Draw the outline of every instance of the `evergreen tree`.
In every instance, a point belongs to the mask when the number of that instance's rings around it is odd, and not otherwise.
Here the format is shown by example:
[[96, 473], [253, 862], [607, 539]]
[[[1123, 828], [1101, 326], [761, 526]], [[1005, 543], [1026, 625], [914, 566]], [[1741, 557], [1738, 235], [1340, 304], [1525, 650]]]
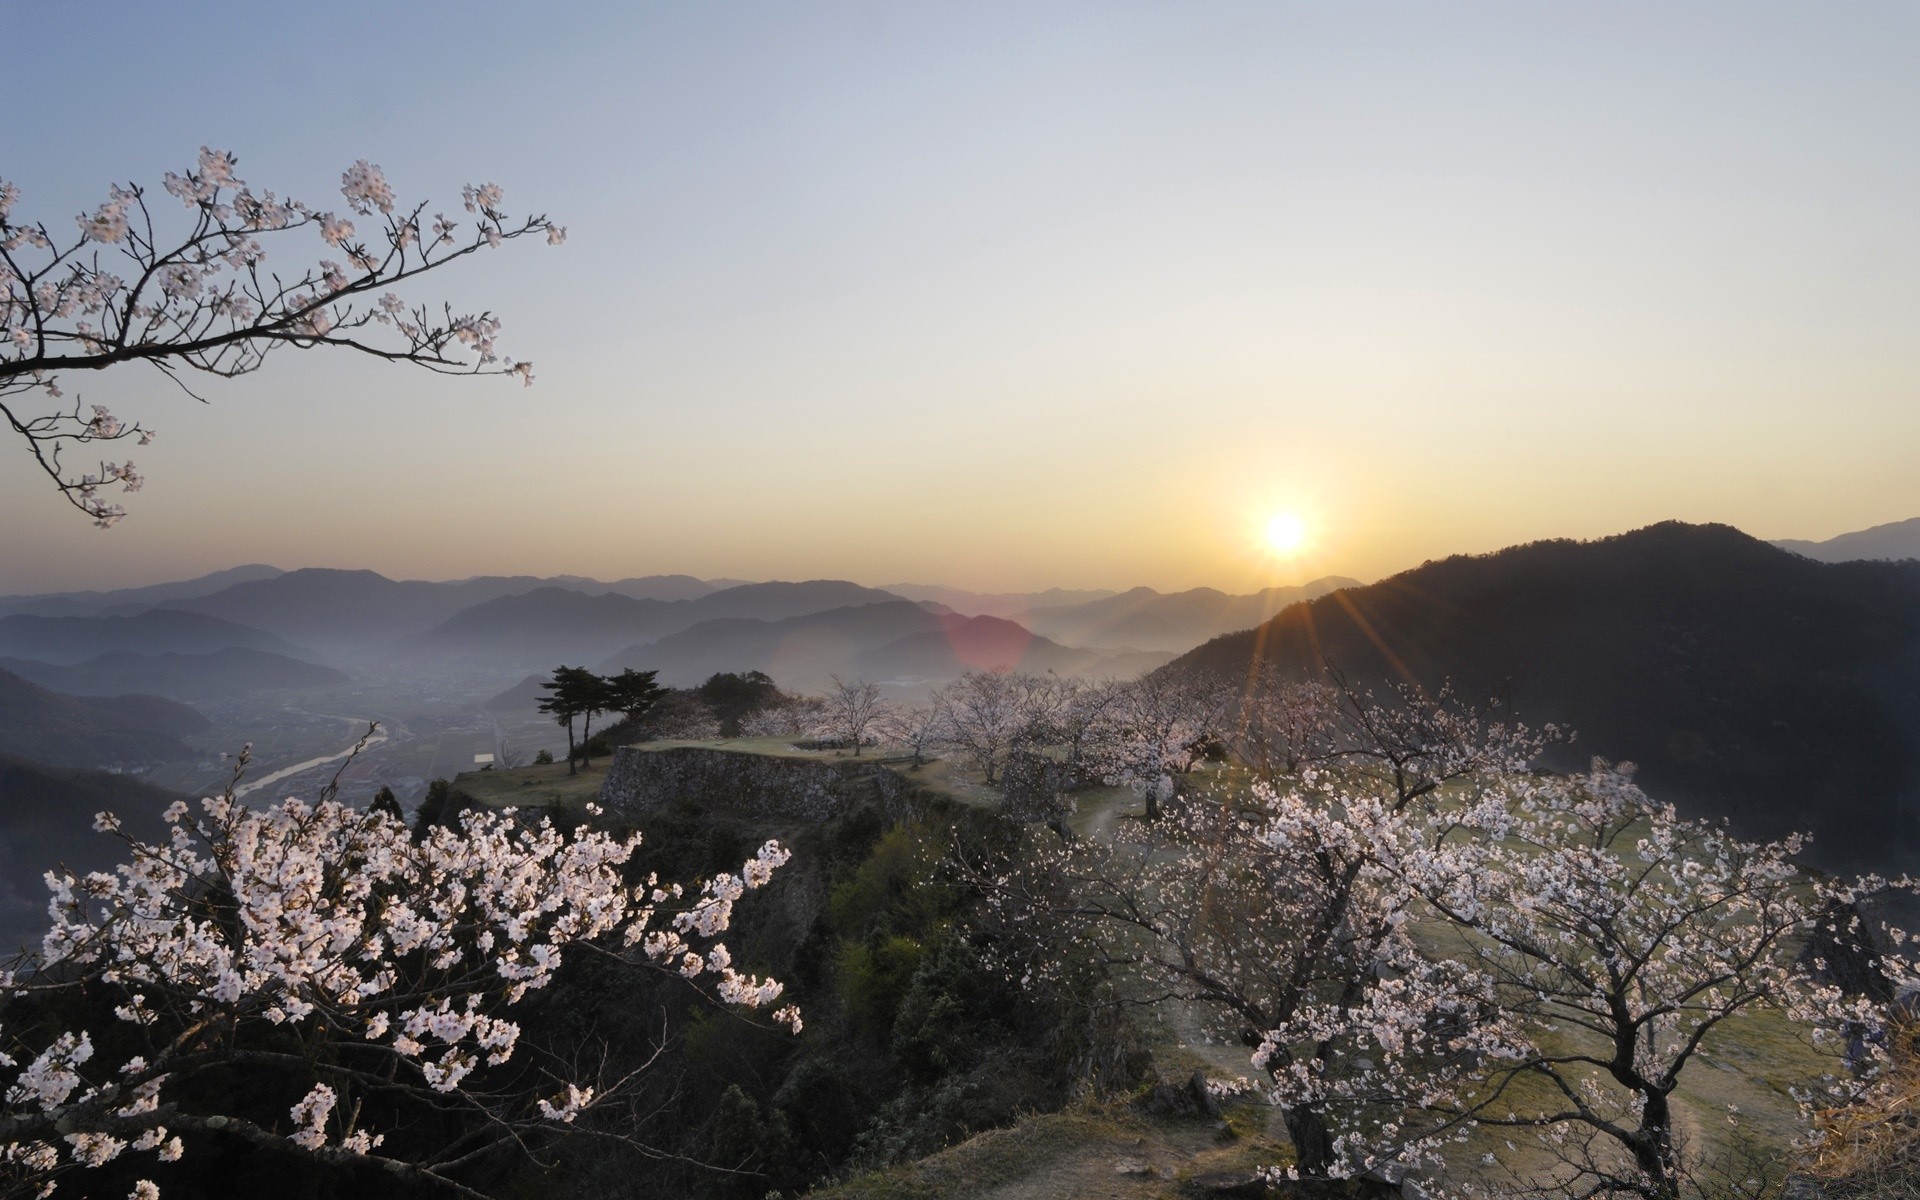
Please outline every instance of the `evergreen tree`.
[[398, 820], [404, 820], [404, 815], [395, 795], [390, 787], [383, 785], [372, 801], [370, 807], [370, 811], [384, 813]]
[[558, 666], [549, 681], [540, 686], [549, 693], [538, 702], [539, 711], [549, 714], [567, 730], [569, 775], [576, 773], [575, 762], [579, 756], [574, 727], [575, 720], [587, 711], [586, 706], [601, 685], [601, 680], [586, 668], [570, 667], [563, 664]]
[[655, 683], [658, 672], [654, 670], [642, 671], [626, 668], [617, 675], [606, 679], [609, 695], [608, 700], [611, 710], [622, 713], [629, 721], [636, 721], [656, 706], [669, 690]]

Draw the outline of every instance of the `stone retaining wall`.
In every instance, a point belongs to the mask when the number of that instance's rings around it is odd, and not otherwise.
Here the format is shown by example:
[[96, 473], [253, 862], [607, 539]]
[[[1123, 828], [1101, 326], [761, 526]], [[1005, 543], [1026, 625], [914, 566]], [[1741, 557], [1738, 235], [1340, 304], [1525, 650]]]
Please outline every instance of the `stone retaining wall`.
[[911, 780], [877, 759], [790, 758], [701, 747], [663, 747], [630, 746], [618, 748], [606, 771], [598, 802], [611, 812], [634, 817], [683, 800], [702, 806], [722, 807], [738, 815], [786, 819], [825, 820], [870, 799], [895, 818], [908, 815], [918, 790]]

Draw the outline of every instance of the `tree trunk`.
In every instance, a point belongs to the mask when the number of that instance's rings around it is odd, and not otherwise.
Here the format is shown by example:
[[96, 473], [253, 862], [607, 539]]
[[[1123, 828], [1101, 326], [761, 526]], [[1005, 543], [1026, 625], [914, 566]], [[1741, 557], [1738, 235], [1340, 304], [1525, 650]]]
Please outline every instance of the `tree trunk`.
[[580, 748], [583, 767], [590, 765], [590, 739], [591, 720], [593, 713], [590, 709], [584, 716], [584, 721]]
[[1287, 1107], [1283, 1113], [1283, 1119], [1295, 1151], [1296, 1162], [1301, 1175], [1311, 1177], [1325, 1177], [1334, 1163], [1333, 1135], [1324, 1114], [1315, 1107]]
[[1644, 1091], [1645, 1101], [1640, 1127], [1628, 1138], [1628, 1145], [1638, 1167], [1648, 1181], [1650, 1194], [1665, 1200], [1678, 1200], [1679, 1182], [1672, 1127], [1672, 1115], [1666, 1094]]
[[566, 725], [569, 740], [568, 751], [569, 776], [577, 774], [576, 765], [577, 754], [572, 715], [569, 716]]

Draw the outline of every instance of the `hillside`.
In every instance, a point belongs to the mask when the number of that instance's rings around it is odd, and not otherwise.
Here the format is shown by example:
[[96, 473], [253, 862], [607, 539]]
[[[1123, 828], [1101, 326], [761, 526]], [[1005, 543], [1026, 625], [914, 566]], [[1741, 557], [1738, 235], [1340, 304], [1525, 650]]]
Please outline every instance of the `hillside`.
[[135, 766], [191, 758], [196, 753], [178, 739], [209, 729], [206, 717], [184, 704], [154, 696], [133, 695], [82, 699], [57, 693], [0, 669], [0, 752], [22, 755], [41, 763], [75, 767]]
[[110, 652], [142, 654], [204, 654], [237, 647], [295, 658], [310, 657], [310, 653], [264, 630], [201, 613], [158, 609], [127, 615], [72, 616], [58, 617], [18, 614], [0, 617], [0, 657], [22, 658], [57, 664], [77, 664]]
[[49, 767], [13, 754], [0, 752], [0, 961], [8, 958], [21, 941], [39, 934], [45, 916], [46, 892], [41, 877], [46, 870], [63, 863], [76, 871], [103, 870], [122, 860], [119, 841], [92, 830], [94, 814], [109, 810], [122, 818], [126, 832], [152, 841], [165, 829], [160, 813], [180, 796], [129, 777], [96, 771]]
[[141, 693], [181, 700], [225, 699], [257, 692], [332, 686], [347, 682], [349, 677], [340, 671], [281, 655], [243, 647], [232, 647], [200, 654], [112, 652], [66, 666], [15, 658], [0, 658], [0, 667], [49, 689], [71, 695], [108, 696]]
[[1255, 655], [1296, 674], [1316, 673], [1324, 660], [1360, 682], [1412, 679], [1429, 688], [1448, 678], [1470, 699], [1504, 693], [1525, 721], [1570, 723], [1580, 735], [1567, 763], [1592, 754], [1638, 761], [1648, 790], [1697, 814], [1728, 817], [1745, 834], [1770, 836], [1805, 827], [1817, 833], [1815, 861], [1905, 867], [1920, 854], [1920, 564], [1820, 564], [1776, 548], [1728, 527], [1667, 523], [1592, 542], [1554, 541], [1429, 563], [1381, 582], [1291, 607], [1255, 630], [1216, 639], [1176, 661], [1244, 675]]

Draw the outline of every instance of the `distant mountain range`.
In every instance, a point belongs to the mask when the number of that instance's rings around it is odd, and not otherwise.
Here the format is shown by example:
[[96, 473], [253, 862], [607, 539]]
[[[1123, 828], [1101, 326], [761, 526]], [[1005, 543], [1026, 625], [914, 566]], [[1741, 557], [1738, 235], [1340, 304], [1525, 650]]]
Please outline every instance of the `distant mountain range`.
[[196, 753], [178, 739], [210, 729], [206, 717], [186, 705], [156, 696], [133, 695], [83, 698], [59, 694], [0, 669], [0, 753], [17, 754], [49, 765], [81, 767], [133, 767], [191, 758]]
[[1074, 605], [1038, 607], [1028, 612], [1021, 622], [1036, 632], [1074, 646], [1182, 652], [1223, 633], [1251, 628], [1294, 603], [1323, 595], [1342, 588], [1360, 586], [1357, 580], [1332, 575], [1297, 587], [1277, 587], [1246, 595], [1232, 595], [1207, 587], [1167, 595], [1145, 587]]
[[208, 595], [234, 584], [272, 578], [282, 573], [279, 568], [262, 564], [250, 564], [227, 569], [189, 580], [105, 591], [79, 591], [24, 595], [0, 596], [0, 613], [27, 613], [46, 616], [72, 616], [89, 615], [116, 609], [135, 609], [174, 600]]
[[[562, 660], [588, 661], [713, 620], [732, 617], [764, 621], [904, 599], [963, 616], [1006, 618], [1054, 642], [1086, 649], [1178, 652], [1225, 631], [1251, 626], [1290, 602], [1353, 583], [1338, 577], [1236, 597], [1210, 588], [1166, 595], [1144, 587], [1125, 592], [1056, 589], [1024, 593], [984, 593], [931, 585], [903, 585], [901, 593], [837, 580], [743, 583], [666, 574], [604, 582], [581, 577], [485, 576], [450, 582], [395, 580], [371, 571], [251, 565], [180, 582], [127, 589], [0, 598], [0, 636], [0, 656], [73, 666], [112, 651], [140, 654], [206, 654], [231, 648], [251, 649], [295, 659], [366, 665], [464, 659], [508, 669]], [[104, 676], [87, 688], [108, 686]]]
[[143, 654], [204, 654], [236, 647], [292, 658], [313, 657], [311, 653], [260, 629], [199, 612], [153, 609], [130, 615], [71, 616], [57, 617], [17, 614], [0, 617], [0, 657], [31, 659], [52, 664], [78, 664], [111, 652]]
[[696, 684], [717, 671], [763, 670], [787, 690], [814, 691], [828, 685], [830, 675], [888, 682], [901, 689], [921, 688], [956, 677], [967, 670], [1003, 668], [1074, 675], [1106, 674], [1133, 675], [1166, 661], [1167, 654], [1107, 653], [1063, 646], [1002, 618], [964, 616], [896, 598], [771, 621], [735, 618], [705, 621], [668, 636], [617, 652], [596, 667], [605, 673], [629, 667], [659, 670], [661, 682], [681, 686]]
[[0, 658], [0, 668], [55, 691], [78, 696], [108, 696], [142, 693], [186, 701], [226, 699], [258, 692], [333, 686], [348, 683], [349, 676], [331, 668], [264, 651], [235, 646], [201, 654], [110, 652], [68, 667], [18, 658]]
[[610, 594], [595, 595], [549, 586], [521, 594], [496, 598], [463, 610], [424, 633], [400, 642], [396, 652], [409, 656], [465, 657], [528, 668], [562, 662], [590, 662], [630, 645], [681, 631], [708, 621], [734, 619], [777, 620], [851, 606], [901, 601], [889, 593], [840, 580], [743, 584], [687, 600], [667, 601]]
[[1571, 724], [1579, 733], [1566, 765], [1593, 754], [1639, 762], [1648, 791], [1696, 815], [1730, 818], [1744, 834], [1774, 836], [1799, 828], [1815, 831], [1814, 860], [1904, 870], [1920, 864], [1920, 563], [1815, 563], [1724, 526], [1668, 523], [1593, 542], [1551, 541], [1433, 562], [1374, 584], [1290, 607], [1259, 628], [1213, 640], [1176, 661], [1245, 676], [1255, 653], [1295, 674], [1316, 674], [1326, 662], [1369, 685], [1409, 679], [1429, 689], [1450, 678], [1466, 698], [1506, 695], [1523, 720]]
[[1018, 620], [1035, 608], [1076, 605], [1117, 595], [1114, 589], [1071, 589], [1053, 588], [1042, 591], [1022, 592], [984, 593], [940, 585], [920, 584], [886, 584], [880, 589], [906, 599], [936, 603], [965, 614], [996, 616]]
[[1773, 545], [1822, 562], [1837, 562], [1867, 560], [1897, 560], [1920, 559], [1920, 517], [1840, 535], [1822, 542], [1787, 539], [1774, 540]]

